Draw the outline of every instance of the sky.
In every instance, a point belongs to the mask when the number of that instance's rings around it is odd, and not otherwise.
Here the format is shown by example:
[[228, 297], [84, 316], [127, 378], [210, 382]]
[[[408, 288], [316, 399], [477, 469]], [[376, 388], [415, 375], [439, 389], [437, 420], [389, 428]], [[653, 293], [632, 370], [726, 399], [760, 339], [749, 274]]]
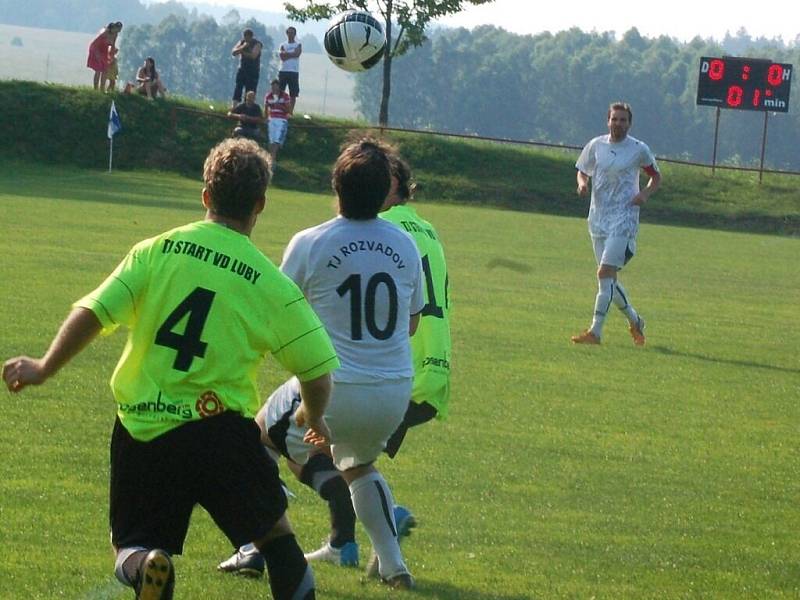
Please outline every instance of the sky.
[[[747, 0], [671, 0], [656, 2], [601, 2], [597, 0], [563, 0], [559, 1], [513, 0], [496, 0], [488, 5], [469, 6], [463, 12], [441, 21], [445, 25], [471, 28], [483, 24], [496, 25], [514, 33], [531, 34], [547, 31], [554, 32], [576, 27], [586, 31], [614, 31], [619, 35], [635, 26], [642, 35], [649, 37], [664, 35], [687, 41], [698, 35], [704, 38], [722, 39], [727, 31], [733, 34], [743, 26], [752, 37], [782, 38], [786, 42], [793, 42], [800, 34], [800, 0], [772, 0], [763, 4]], [[229, 5], [267, 11], [283, 12], [283, 0], [194, 0], [208, 4]], [[303, 0], [295, 0], [295, 4], [304, 5]]]

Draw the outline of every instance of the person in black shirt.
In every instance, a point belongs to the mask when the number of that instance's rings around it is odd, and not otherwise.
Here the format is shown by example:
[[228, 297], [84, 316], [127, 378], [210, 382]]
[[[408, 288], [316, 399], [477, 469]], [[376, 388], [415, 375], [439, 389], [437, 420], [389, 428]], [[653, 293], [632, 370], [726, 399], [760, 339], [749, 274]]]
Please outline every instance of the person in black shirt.
[[242, 90], [256, 92], [259, 78], [260, 68], [260, 61], [261, 51], [263, 46], [261, 42], [255, 38], [252, 29], [245, 29], [243, 32], [243, 38], [236, 44], [232, 50], [232, 56], [240, 56], [240, 65], [237, 71], [232, 106], [241, 103], [242, 99]]
[[239, 104], [233, 108], [228, 112], [228, 117], [234, 119], [238, 120], [240, 124], [233, 130], [233, 137], [244, 137], [259, 141], [263, 140], [263, 135], [259, 126], [264, 123], [264, 120], [261, 107], [255, 101], [255, 91], [247, 91], [245, 95], [245, 102]]

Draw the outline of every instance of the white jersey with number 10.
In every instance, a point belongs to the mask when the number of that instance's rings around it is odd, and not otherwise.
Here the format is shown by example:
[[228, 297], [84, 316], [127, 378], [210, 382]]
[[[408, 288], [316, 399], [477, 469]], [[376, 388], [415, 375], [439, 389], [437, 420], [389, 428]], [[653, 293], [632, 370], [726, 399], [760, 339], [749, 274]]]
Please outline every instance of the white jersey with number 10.
[[353, 383], [368, 383], [377, 380], [413, 377], [408, 331], [410, 316], [421, 311], [425, 305], [420, 255], [412, 238], [392, 224], [380, 219], [357, 221], [340, 216], [315, 227], [296, 233], [285, 250], [281, 270], [298, 285], [325, 326], [337, 352], [341, 366], [333, 375], [334, 381]]

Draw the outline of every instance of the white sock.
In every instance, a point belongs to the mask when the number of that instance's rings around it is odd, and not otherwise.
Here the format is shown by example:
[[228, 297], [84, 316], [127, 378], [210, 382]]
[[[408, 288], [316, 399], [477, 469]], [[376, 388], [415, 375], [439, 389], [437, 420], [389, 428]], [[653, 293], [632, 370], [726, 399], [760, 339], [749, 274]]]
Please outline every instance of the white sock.
[[372, 472], [355, 480], [349, 485], [353, 506], [357, 517], [362, 523], [368, 534], [379, 560], [380, 577], [389, 578], [408, 571], [402, 557], [397, 537], [393, 511], [394, 502], [392, 494], [386, 482], [380, 473]]
[[629, 322], [634, 324], [638, 323], [639, 315], [629, 301], [627, 292], [618, 280], [614, 284], [613, 302], [626, 316]]
[[612, 302], [614, 294], [614, 278], [602, 278], [598, 280], [598, 291], [595, 304], [593, 321], [590, 330], [596, 337], [600, 338], [602, 334], [602, 328], [609, 308]]

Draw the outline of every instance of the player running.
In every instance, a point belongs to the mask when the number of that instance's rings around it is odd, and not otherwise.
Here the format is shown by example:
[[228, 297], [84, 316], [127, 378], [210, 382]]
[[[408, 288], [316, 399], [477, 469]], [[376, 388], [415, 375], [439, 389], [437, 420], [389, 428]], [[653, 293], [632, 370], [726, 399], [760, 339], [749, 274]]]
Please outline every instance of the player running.
[[[635, 344], [642, 347], [645, 343], [644, 321], [631, 304], [627, 293], [618, 279], [618, 272], [635, 254], [639, 220], [639, 209], [660, 186], [661, 176], [654, 156], [646, 144], [628, 135], [632, 120], [632, 112], [628, 103], [616, 102], [609, 107], [607, 123], [609, 134], [593, 138], [583, 149], [576, 164], [577, 172], [577, 191], [580, 197], [586, 197], [592, 178], [591, 203], [588, 218], [589, 228], [597, 264], [598, 292], [596, 296], [593, 321], [589, 329], [570, 338], [575, 344], [600, 344], [603, 326], [608, 310], [613, 302], [629, 320], [629, 330]], [[639, 189], [639, 169], [644, 170], [650, 178], [644, 190]]]
[[45, 382], [101, 332], [123, 325], [129, 328], [127, 345], [110, 381], [119, 408], [111, 442], [110, 491], [110, 521], [118, 580], [134, 588], [139, 599], [169, 599], [173, 597], [174, 573], [171, 555], [181, 554], [193, 507], [200, 503], [235, 546], [253, 541], [265, 559], [274, 599], [314, 599], [314, 578], [290, 527], [276, 465], [265, 452], [253, 417], [260, 404], [256, 383], [258, 367], [268, 352], [293, 374], [303, 399], [296, 416], [316, 438], [323, 440], [330, 434], [322, 417], [330, 394], [330, 374], [339, 364], [327, 333], [296, 285], [276, 268], [248, 239], [264, 206], [270, 174], [267, 154], [250, 140], [231, 139], [213, 148], [205, 161], [202, 200], [206, 218], [137, 243], [111, 275], [95, 290], [77, 302], [43, 358], [15, 357], [3, 364], [3, 379], [12, 393]]

